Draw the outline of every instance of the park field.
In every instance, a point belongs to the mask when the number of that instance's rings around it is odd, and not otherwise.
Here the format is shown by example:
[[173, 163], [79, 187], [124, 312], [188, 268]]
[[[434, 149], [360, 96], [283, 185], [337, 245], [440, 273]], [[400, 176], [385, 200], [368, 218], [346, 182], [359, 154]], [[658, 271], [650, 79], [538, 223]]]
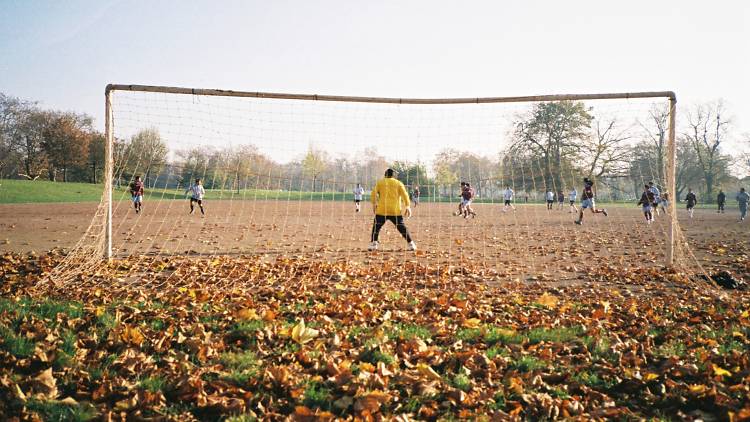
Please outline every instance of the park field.
[[455, 203], [423, 203], [406, 222], [420, 249], [410, 253], [392, 225], [384, 227], [378, 253], [366, 251], [373, 214], [367, 203], [358, 214], [350, 201], [206, 199], [206, 215], [190, 214], [186, 200], [147, 197], [142, 214], [136, 214], [126, 199], [114, 203], [114, 260], [78, 270], [74, 259], [63, 272], [54, 270], [86, 232], [98, 202], [0, 203], [0, 419], [73, 420], [232, 421], [277, 420], [291, 414], [295, 420], [393, 419], [408, 420], [658, 420], [687, 419], [744, 420], [750, 417], [750, 295], [747, 290], [725, 290], [699, 276], [727, 270], [739, 281], [750, 272], [748, 228], [731, 208], [726, 215], [700, 208], [691, 221], [681, 208], [677, 213], [689, 248], [676, 270], [663, 268], [666, 228], [664, 216], [647, 226], [635, 205], [609, 205], [609, 216], [587, 214], [583, 226], [576, 226], [568, 209], [548, 211], [540, 204], [519, 204], [515, 212], [503, 212], [500, 204], [476, 204], [476, 219], [453, 216]]

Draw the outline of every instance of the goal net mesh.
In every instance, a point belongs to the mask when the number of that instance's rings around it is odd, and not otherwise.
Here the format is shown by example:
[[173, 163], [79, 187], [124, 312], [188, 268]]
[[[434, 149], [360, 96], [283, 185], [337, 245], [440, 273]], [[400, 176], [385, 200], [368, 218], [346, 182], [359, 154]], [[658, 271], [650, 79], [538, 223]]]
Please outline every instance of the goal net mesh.
[[[119, 90], [111, 92], [113, 158], [106, 182], [112, 186], [112, 261], [106, 262], [107, 203], [105, 194], [85, 235], [49, 279], [58, 286], [76, 283], [112, 284], [99, 274], [117, 268], [119, 288], [144, 283], [167, 285], [181, 278], [181, 265], [229, 268], [218, 287], [265, 275], [247, 262], [296, 262], [305, 275], [325, 279], [356, 276], [356, 269], [366, 267], [377, 275], [397, 271], [405, 281], [433, 277], [448, 283], [457, 274], [470, 273], [491, 280], [572, 280], [605, 266], [621, 268], [658, 268], [666, 261], [670, 214], [675, 209], [667, 188], [669, 101], [665, 98], [495, 103], [410, 104], [196, 95]], [[380, 231], [378, 251], [369, 251], [373, 221], [370, 192], [388, 167], [394, 169], [411, 197], [412, 217], [403, 219], [418, 249], [414, 253], [390, 221]], [[648, 224], [637, 201], [650, 181], [670, 203]], [[693, 272], [699, 267], [677, 225], [674, 268]], [[576, 225], [584, 196], [584, 176], [594, 181], [596, 209], [606, 209], [607, 216], [584, 209], [583, 224]], [[141, 212], [136, 212], [130, 189], [137, 175], [143, 180], [145, 191]], [[202, 211], [196, 202], [191, 215], [188, 189], [200, 179], [205, 192]], [[474, 194], [469, 212], [458, 214], [463, 182], [469, 183]], [[160, 278], [145, 280], [140, 277], [145, 266], [164, 268]], [[365, 191], [358, 213], [354, 193], [358, 183]]]

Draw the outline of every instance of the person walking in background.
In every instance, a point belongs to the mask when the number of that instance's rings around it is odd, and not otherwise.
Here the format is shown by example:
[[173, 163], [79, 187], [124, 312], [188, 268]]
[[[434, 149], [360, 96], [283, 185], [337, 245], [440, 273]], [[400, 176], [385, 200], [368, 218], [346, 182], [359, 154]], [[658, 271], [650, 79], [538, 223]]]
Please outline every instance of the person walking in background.
[[464, 189], [462, 193], [462, 203], [464, 212], [463, 213], [464, 218], [466, 218], [470, 215], [474, 218], [476, 217], [476, 213], [473, 210], [471, 206], [472, 201], [475, 195], [475, 192], [472, 186], [467, 182]]
[[654, 201], [653, 193], [649, 190], [649, 185], [644, 185], [644, 190], [640, 199], [637, 205], [642, 205], [642, 210], [646, 219], [647, 224], [651, 224], [653, 222], [652, 205]]
[[558, 190], [557, 194], [558, 208], [556, 209], [561, 210], [564, 208], [565, 196], [563, 190]]
[[190, 214], [192, 215], [194, 212], [194, 204], [197, 203], [200, 209], [202, 215], [205, 215], [205, 211], [203, 205], [203, 199], [205, 194], [205, 190], [202, 184], [201, 179], [197, 178], [194, 184], [189, 187], [185, 192], [186, 194], [189, 193], [191, 194], [190, 201]]
[[360, 204], [363, 198], [364, 192], [364, 190], [360, 183], [357, 183], [356, 187], [353, 190], [355, 206], [356, 213], [360, 212]]
[[717, 202], [718, 206], [717, 213], [724, 213], [725, 206], [726, 200], [726, 195], [721, 188], [717, 196]]
[[508, 208], [511, 208], [515, 212], [515, 208], [513, 204], [512, 205], [514, 195], [514, 191], [512, 190], [510, 186], [506, 186], [506, 188], [503, 193], [504, 201], [504, 203], [503, 212], [507, 212]]
[[420, 200], [420, 189], [418, 185], [415, 185], [413, 190], [412, 197], [415, 209], [419, 204]]
[[547, 210], [552, 210], [555, 196], [553, 191], [549, 189], [546, 193], [546, 198]]
[[144, 184], [141, 180], [141, 176], [136, 176], [132, 184], [131, 182], [130, 189], [131, 197], [133, 202], [136, 213], [141, 213], [142, 209], [144, 190]]
[[[648, 183], [649, 189], [652, 193], [654, 198], [654, 201], [652, 205], [653, 210], [652, 214], [658, 215], [659, 215], [659, 204], [661, 201], [661, 195], [659, 189], [655, 186], [654, 182], [650, 182]], [[653, 219], [653, 215], [652, 215], [652, 219]]]
[[575, 201], [576, 203], [578, 193], [576, 188], [574, 186], [573, 189], [569, 192], [569, 196], [570, 212], [573, 213], [577, 213], [578, 211], [577, 207], [575, 205]]
[[697, 198], [694, 192], [689, 188], [688, 194], [686, 196], [685, 200], [688, 213], [690, 219], [694, 218], [693, 217], [694, 212], [694, 208], [697, 203]]
[[385, 171], [384, 178], [379, 180], [374, 188], [371, 192], [371, 202], [373, 206], [373, 211], [375, 215], [371, 235], [371, 242], [368, 249], [372, 251], [377, 250], [379, 246], [379, 234], [382, 227], [387, 221], [392, 221], [401, 235], [402, 235], [408, 244], [409, 250], [416, 251], [416, 244], [412, 239], [408, 230], [404, 223], [403, 214], [407, 217], [411, 216], [410, 200], [405, 187], [402, 183], [394, 177], [396, 171], [390, 168]]
[[750, 200], [750, 195], [746, 192], [744, 187], [740, 188], [740, 192], [738, 194], [736, 198], [738, 202], [740, 213], [740, 221], [744, 221], [747, 215], [747, 207]]

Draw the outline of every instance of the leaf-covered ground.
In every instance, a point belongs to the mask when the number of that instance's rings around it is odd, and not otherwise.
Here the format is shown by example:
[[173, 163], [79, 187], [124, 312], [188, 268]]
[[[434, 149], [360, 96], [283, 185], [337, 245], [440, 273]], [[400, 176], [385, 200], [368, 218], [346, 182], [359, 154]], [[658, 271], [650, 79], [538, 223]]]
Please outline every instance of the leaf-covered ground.
[[73, 288], [38, 288], [40, 282], [61, 257], [56, 255], [4, 255], [0, 261], [0, 420], [246, 420], [419, 419], [637, 419], [750, 420], [750, 292], [721, 289], [693, 277], [654, 268], [632, 271], [603, 267], [587, 272], [575, 286], [546, 283], [488, 283], [468, 263], [436, 273], [397, 261], [374, 270], [365, 266], [285, 260], [268, 263], [252, 258], [172, 259], [167, 262], [154, 258], [137, 263], [119, 262], [88, 276]]

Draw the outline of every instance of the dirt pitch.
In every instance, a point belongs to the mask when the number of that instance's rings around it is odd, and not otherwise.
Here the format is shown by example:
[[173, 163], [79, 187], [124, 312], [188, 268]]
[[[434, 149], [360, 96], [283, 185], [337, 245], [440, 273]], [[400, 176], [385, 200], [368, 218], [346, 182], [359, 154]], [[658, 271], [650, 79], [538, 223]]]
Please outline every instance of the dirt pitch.
[[[406, 252], [406, 244], [389, 222], [381, 234], [381, 250], [375, 255], [367, 252], [372, 218], [371, 206], [364, 202], [361, 213], [355, 213], [353, 204], [348, 202], [284, 201], [213, 201], [206, 204], [207, 216], [189, 215], [184, 201], [158, 201], [146, 203], [142, 214], [136, 214], [125, 201], [115, 204], [114, 244], [116, 256], [145, 255], [225, 255], [266, 254], [270, 257], [287, 256], [366, 262], [380, 256], [398, 256], [433, 267], [460, 265], [462, 259], [480, 264], [502, 276], [522, 276], [533, 279], [573, 279], [584, 269], [605, 263], [626, 268], [650, 266], [664, 261], [663, 245], [666, 240], [666, 222], [664, 216], [650, 226], [645, 224], [638, 208], [621, 205], [609, 207], [609, 217], [586, 213], [584, 226], [574, 225], [575, 215], [567, 209], [547, 211], [543, 205], [518, 205], [515, 212], [503, 212], [499, 204], [476, 204], [478, 215], [474, 220], [452, 216], [456, 204], [421, 204], [406, 223], [420, 249], [416, 255]], [[0, 204], [0, 242], [3, 250], [17, 252], [38, 251], [72, 247], [85, 231], [97, 204], [79, 203], [75, 204]], [[678, 216], [698, 263], [710, 270], [717, 268], [748, 272], [748, 225], [737, 223], [737, 213], [718, 214], [706, 209], [697, 210], [694, 219], [689, 220], [680, 208]]]

